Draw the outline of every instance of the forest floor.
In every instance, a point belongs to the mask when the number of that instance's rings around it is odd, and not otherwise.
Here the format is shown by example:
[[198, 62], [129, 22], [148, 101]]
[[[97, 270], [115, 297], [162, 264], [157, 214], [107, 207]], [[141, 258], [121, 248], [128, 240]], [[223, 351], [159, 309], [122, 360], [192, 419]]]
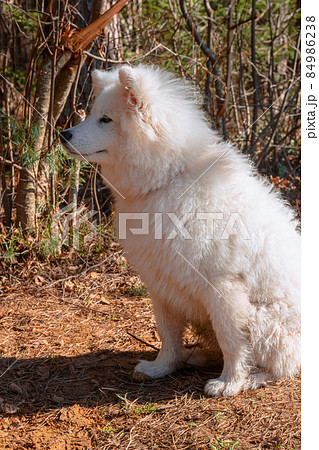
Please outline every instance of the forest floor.
[[[219, 376], [217, 372], [187, 368], [162, 379], [140, 383], [131, 379], [134, 366], [139, 358], [154, 359], [160, 345], [150, 299], [138, 276], [131, 270], [115, 242], [103, 260], [80, 260], [78, 256], [70, 253], [62, 257], [58, 264], [33, 260], [0, 267], [0, 349], [1, 353], [0, 380], [0, 449], [166, 449], [300, 449], [300, 378], [280, 381], [266, 388], [243, 392], [231, 398], [205, 398], [203, 388], [207, 379]], [[187, 343], [191, 343], [191, 337], [186, 336]]]

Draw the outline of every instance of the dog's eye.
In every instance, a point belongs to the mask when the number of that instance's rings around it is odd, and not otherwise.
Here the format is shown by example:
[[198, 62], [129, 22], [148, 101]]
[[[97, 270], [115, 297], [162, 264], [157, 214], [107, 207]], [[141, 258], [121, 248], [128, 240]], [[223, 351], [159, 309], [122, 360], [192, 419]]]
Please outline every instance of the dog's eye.
[[107, 116], [103, 116], [99, 121], [102, 123], [108, 123], [112, 121], [112, 120], [111, 118]]

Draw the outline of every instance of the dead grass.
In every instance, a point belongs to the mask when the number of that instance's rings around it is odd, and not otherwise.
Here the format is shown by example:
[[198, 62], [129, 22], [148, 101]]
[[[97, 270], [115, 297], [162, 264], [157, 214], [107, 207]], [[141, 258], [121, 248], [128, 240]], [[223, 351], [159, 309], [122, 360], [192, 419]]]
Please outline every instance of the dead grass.
[[98, 261], [82, 262], [74, 257], [66, 257], [64, 263], [55, 266], [32, 261], [25, 262], [10, 268], [3, 266], [0, 275], [0, 347], [1, 351], [0, 406], [2, 413], [0, 424], [0, 448], [7, 449], [169, 449], [300, 449], [300, 379], [282, 381], [264, 389], [241, 393], [233, 398], [205, 398], [202, 387], [209, 378], [218, 376], [218, 373], [188, 369], [156, 381], [139, 383], [133, 381], [131, 375], [138, 358], [155, 358], [156, 350], [133, 338], [130, 333], [154, 347], [160, 346], [150, 300], [137, 294], [146, 295], [139, 279], [127, 266], [116, 246], [105, 262], [90, 270], [85, 270]]

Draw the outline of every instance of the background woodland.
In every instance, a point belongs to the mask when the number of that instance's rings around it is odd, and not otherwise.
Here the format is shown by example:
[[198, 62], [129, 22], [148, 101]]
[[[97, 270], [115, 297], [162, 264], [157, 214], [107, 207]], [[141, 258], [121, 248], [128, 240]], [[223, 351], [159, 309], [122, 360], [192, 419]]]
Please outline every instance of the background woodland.
[[300, 0], [238, 0], [217, 2], [205, 0], [173, 0], [153, 2], [148, 0], [121, 0], [117, 2], [103, 0], [69, 1], [0, 0], [0, 124], [1, 130], [0, 153], [0, 259], [8, 264], [31, 254], [41, 258], [57, 258], [64, 251], [75, 249], [80, 252], [102, 252], [109, 239], [114, 239], [112, 224], [113, 209], [111, 191], [102, 183], [97, 167], [88, 163], [75, 161], [64, 152], [59, 141], [59, 131], [79, 123], [89, 114], [92, 98], [90, 72], [93, 68], [108, 69], [122, 63], [147, 63], [165, 68], [195, 83], [204, 98], [204, 105], [212, 125], [224, 138], [233, 141], [243, 153], [248, 154], [259, 170], [277, 189], [281, 189], [298, 213], [300, 209]]

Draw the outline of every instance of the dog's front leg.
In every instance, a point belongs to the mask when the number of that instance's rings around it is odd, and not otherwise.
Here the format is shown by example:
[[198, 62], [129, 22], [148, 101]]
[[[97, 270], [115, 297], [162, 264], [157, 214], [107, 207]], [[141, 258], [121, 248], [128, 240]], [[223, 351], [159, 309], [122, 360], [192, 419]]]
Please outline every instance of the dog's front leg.
[[212, 396], [230, 396], [235, 394], [243, 389], [249, 373], [248, 364], [248, 360], [250, 352], [250, 346], [248, 324], [248, 319], [251, 309], [245, 289], [240, 283], [232, 282], [214, 284], [215, 292], [207, 304], [212, 323], [218, 342], [223, 354], [224, 365], [222, 373], [219, 378], [209, 380], [205, 387], [205, 394]]
[[142, 380], [149, 377], [152, 378], [159, 378], [171, 373], [180, 367], [183, 363], [182, 344], [182, 335], [185, 323], [179, 315], [166, 305], [153, 299], [153, 306], [157, 324], [158, 332], [162, 342], [162, 345], [156, 359], [152, 361], [141, 360], [135, 368], [134, 377], [137, 380]]

